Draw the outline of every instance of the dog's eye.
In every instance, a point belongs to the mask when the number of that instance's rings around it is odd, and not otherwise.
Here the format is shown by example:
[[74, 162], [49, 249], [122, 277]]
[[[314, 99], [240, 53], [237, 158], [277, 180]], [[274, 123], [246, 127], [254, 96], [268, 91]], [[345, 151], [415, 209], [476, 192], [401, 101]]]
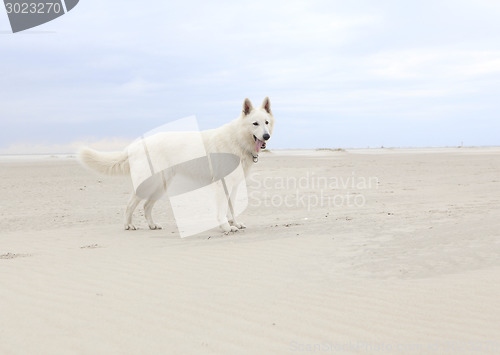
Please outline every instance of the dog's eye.
[[265, 121], [266, 126], [268, 123], [269, 125], [269, 121]]
[[260, 124], [257, 122], [253, 122], [254, 127], [255, 126], [258, 126]]

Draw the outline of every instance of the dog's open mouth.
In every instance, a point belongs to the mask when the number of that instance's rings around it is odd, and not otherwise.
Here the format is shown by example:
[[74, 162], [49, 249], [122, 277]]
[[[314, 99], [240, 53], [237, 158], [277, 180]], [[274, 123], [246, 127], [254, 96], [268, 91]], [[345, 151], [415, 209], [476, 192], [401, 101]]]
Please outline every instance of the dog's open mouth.
[[261, 149], [265, 149], [266, 147], [266, 142], [264, 141], [259, 140], [254, 134], [253, 137], [256, 143], [255, 148], [255, 150], [258, 154], [260, 150]]

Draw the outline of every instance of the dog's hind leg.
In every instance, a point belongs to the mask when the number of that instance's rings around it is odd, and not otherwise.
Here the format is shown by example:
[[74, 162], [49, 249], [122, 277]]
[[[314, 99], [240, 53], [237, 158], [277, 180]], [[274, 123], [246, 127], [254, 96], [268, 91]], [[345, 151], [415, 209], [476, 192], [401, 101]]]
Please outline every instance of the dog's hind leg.
[[125, 216], [125, 221], [124, 226], [125, 230], [136, 230], [136, 228], [132, 223], [132, 219], [133, 213], [136, 208], [140, 202], [142, 200], [134, 193], [133, 193], [130, 199], [126, 209]]
[[145, 217], [151, 230], [157, 230], [162, 229], [162, 226], [154, 222], [152, 216], [152, 211], [154, 204], [158, 201], [154, 200], [147, 200], [144, 205]]
[[174, 171], [172, 169], [168, 169], [161, 172], [161, 180], [157, 180], [149, 199], [147, 199], [144, 205], [145, 217], [151, 230], [158, 230], [163, 229], [161, 225], [155, 223], [152, 217], [152, 210], [154, 205], [161, 197], [165, 195], [174, 175]]

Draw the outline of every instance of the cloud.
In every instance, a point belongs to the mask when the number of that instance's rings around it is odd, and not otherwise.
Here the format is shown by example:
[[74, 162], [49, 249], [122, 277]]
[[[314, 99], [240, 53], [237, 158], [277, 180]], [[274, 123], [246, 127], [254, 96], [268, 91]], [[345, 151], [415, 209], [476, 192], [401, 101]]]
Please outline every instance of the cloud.
[[380, 52], [369, 57], [366, 61], [372, 68], [370, 72], [373, 76], [389, 79], [430, 79], [443, 78], [459, 80], [473, 76], [500, 73], [500, 51], [457, 50], [450, 48], [416, 48], [409, 50], [396, 50]]
[[[303, 133], [303, 144], [313, 148], [320, 137], [336, 130], [338, 122], [348, 121], [352, 128], [363, 127], [366, 120], [375, 120], [388, 137], [384, 144], [399, 137], [401, 128], [395, 129], [393, 122], [433, 121], [437, 125], [463, 119], [480, 116], [495, 127], [499, 109], [500, 40], [499, 7], [494, 2], [479, 0], [473, 4], [461, 1], [426, 2], [411, 4], [394, 1], [268, 1], [258, 0], [246, 2], [222, 1], [209, 2], [188, 0], [181, 2], [151, 1], [145, 6], [136, 2], [86, 0], [67, 15], [45, 25], [54, 34], [1, 36], [0, 86], [0, 147], [3, 151], [72, 150], [74, 146], [65, 142], [95, 135], [97, 140], [112, 136], [124, 137], [138, 135], [165, 122], [196, 114], [203, 128], [213, 128], [237, 116], [244, 96], [259, 101], [269, 94], [276, 115], [288, 123], [281, 126], [283, 137], [295, 137], [293, 130], [308, 121], [316, 132]], [[350, 146], [365, 146], [364, 138], [352, 134]], [[282, 138], [281, 148], [296, 144], [297, 140]], [[428, 132], [427, 126], [422, 126], [417, 132]]]
[[164, 90], [169, 87], [167, 84], [163, 83], [149, 81], [139, 77], [129, 81], [124, 83], [119, 86], [119, 91], [126, 94], [138, 95], [139, 94], [145, 94], [151, 92], [155, 92]]

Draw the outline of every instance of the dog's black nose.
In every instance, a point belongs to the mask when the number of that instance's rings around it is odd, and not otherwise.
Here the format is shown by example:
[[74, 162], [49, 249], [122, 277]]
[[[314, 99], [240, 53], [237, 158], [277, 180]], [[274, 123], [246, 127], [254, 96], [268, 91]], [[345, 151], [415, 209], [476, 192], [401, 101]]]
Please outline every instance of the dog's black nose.
[[270, 135], [266, 133], [266, 134], [263, 135], [263, 139], [267, 141], [270, 137]]

